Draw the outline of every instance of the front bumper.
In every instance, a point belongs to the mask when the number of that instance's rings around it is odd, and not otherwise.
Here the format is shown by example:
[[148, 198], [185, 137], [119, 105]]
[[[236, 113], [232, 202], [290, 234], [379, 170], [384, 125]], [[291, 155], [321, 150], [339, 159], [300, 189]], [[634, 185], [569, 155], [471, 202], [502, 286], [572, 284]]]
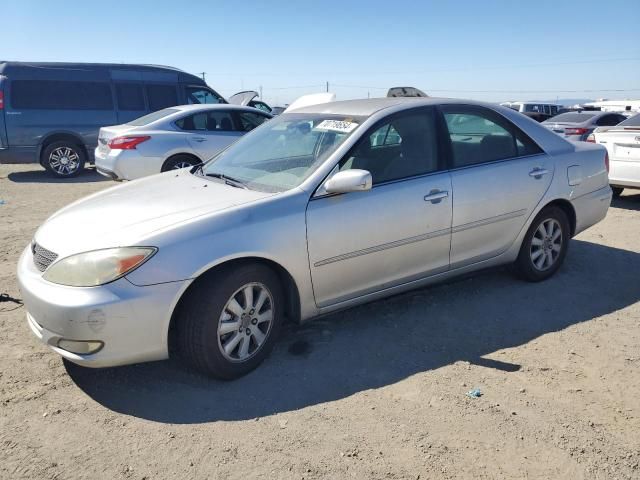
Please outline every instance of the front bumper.
[[[168, 358], [167, 337], [170, 320], [175, 304], [189, 281], [174, 282], [141, 287], [133, 285], [126, 278], [98, 287], [70, 287], [50, 283], [42, 278], [42, 273], [35, 268], [30, 248], [26, 248], [18, 263], [18, 281], [27, 312], [27, 321], [34, 335], [60, 355], [77, 364], [92, 367], [107, 367]], [[98, 341], [105, 345], [94, 354], [77, 354], [58, 347], [60, 339], [80, 341]]]

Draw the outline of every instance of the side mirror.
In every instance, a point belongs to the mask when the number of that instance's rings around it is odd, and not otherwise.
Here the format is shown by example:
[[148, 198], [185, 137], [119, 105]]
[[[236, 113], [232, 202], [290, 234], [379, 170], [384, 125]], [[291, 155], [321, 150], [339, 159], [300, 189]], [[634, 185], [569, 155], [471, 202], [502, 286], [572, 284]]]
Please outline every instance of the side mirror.
[[372, 177], [369, 171], [357, 169], [350, 169], [338, 172], [325, 182], [324, 189], [328, 194], [337, 193], [344, 193], [370, 190], [372, 187]]

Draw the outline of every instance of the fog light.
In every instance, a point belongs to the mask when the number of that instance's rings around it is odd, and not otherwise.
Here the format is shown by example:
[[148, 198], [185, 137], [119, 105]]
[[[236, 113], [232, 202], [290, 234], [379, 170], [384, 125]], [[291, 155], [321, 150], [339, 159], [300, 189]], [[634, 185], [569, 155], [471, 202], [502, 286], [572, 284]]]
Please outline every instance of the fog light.
[[72, 340], [60, 339], [57, 344], [57, 347], [69, 352], [79, 354], [90, 354], [97, 353], [104, 345], [104, 343], [99, 341], [78, 341]]

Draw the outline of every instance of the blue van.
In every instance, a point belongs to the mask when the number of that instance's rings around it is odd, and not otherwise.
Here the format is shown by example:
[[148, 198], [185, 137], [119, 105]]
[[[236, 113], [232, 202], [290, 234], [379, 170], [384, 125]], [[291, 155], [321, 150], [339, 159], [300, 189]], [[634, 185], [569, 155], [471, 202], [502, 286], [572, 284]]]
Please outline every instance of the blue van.
[[223, 97], [207, 86], [201, 78], [171, 67], [147, 65], [64, 63], [0, 62], [0, 163], [39, 163], [57, 177], [71, 177], [77, 175], [87, 162], [93, 162], [93, 151], [97, 145], [99, 129], [104, 126], [122, 124], [153, 111], [176, 105], [202, 103], [226, 103]]

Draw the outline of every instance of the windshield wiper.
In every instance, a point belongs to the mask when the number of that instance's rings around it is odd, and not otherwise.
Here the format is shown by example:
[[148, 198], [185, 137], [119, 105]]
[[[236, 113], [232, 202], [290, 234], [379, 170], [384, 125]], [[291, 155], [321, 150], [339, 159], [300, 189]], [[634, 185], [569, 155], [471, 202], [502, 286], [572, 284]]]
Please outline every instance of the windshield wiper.
[[234, 187], [248, 189], [245, 183], [237, 179], [228, 176], [221, 173], [206, 173], [205, 175], [208, 177], [218, 178], [222, 180], [227, 184]]

